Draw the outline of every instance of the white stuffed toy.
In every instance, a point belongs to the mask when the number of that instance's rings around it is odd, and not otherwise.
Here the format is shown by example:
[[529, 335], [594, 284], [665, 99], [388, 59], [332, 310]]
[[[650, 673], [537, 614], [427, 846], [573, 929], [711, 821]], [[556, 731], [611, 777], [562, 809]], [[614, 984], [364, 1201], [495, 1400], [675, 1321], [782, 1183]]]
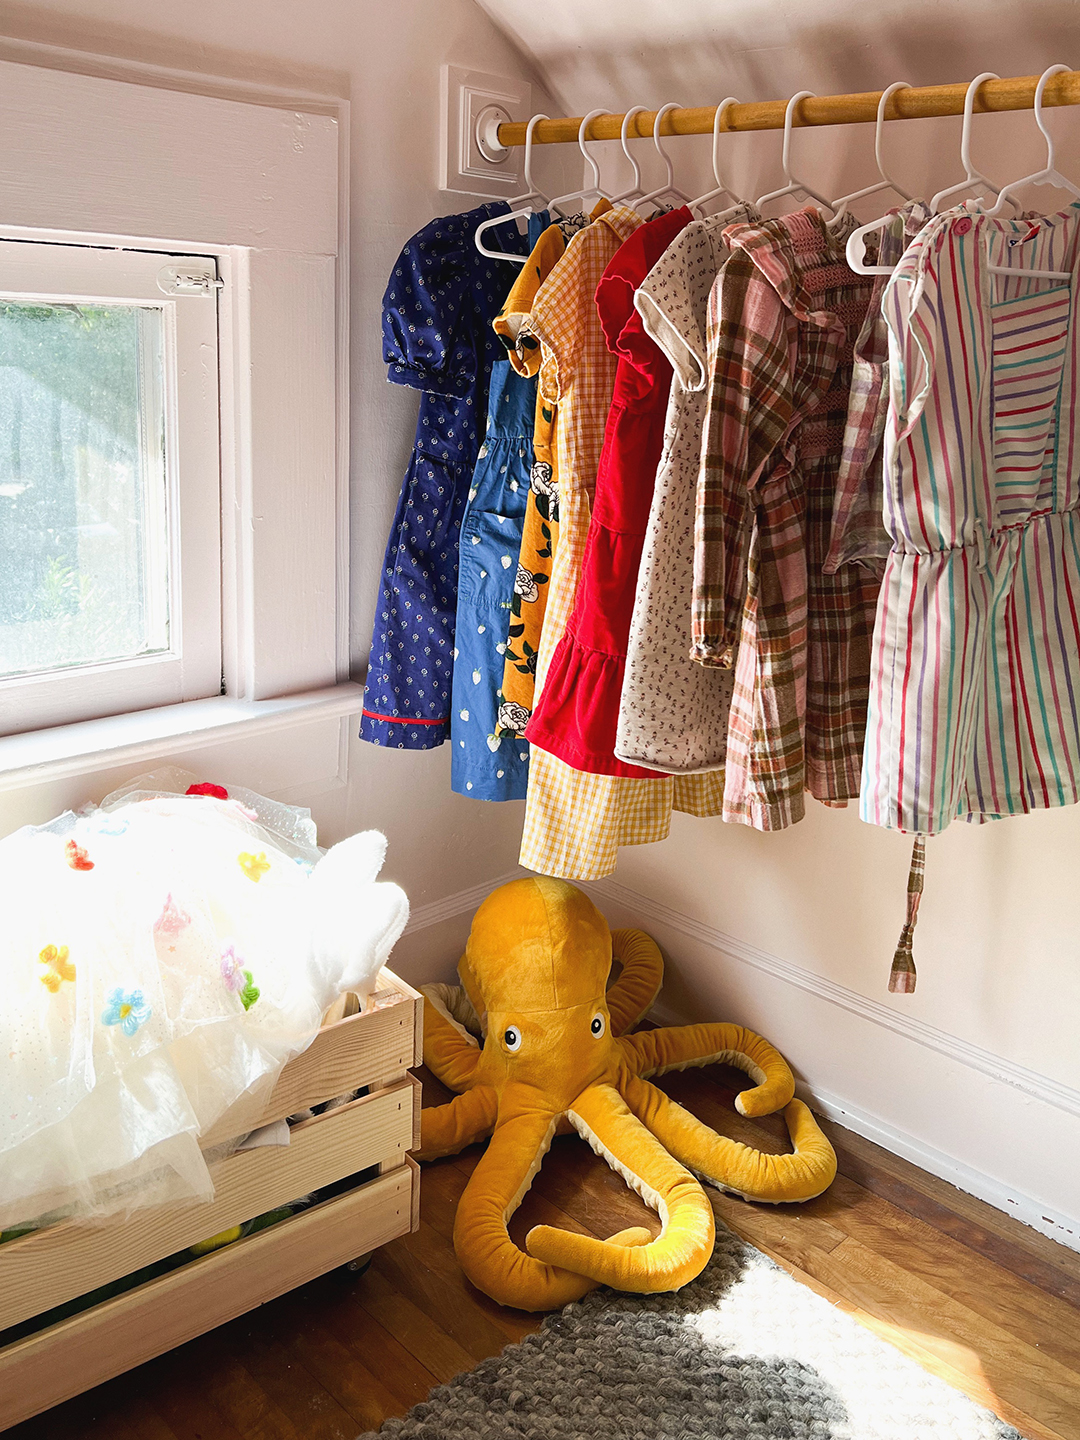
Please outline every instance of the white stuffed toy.
[[54, 1214], [94, 1215], [182, 1197], [210, 1199], [214, 1189], [199, 1141], [232, 1105], [237, 1116], [256, 1116], [286, 1060], [310, 1044], [328, 1007], [345, 990], [365, 1001], [408, 916], [408, 901], [398, 886], [377, 881], [387, 843], [376, 831], [356, 835], [322, 854], [308, 813], [241, 790], [188, 784], [193, 777], [165, 770], [143, 778], [94, 808], [22, 830], [0, 842], [0, 975], [5, 978], [0, 1037], [0, 1229]]

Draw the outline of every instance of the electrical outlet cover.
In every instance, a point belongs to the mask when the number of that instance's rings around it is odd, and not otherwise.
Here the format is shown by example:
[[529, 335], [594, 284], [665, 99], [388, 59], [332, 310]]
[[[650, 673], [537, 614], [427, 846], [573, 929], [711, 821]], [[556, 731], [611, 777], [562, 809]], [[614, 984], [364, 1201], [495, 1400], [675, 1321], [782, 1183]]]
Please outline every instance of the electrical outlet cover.
[[505, 112], [507, 119], [524, 120], [530, 117], [531, 86], [526, 82], [478, 72], [447, 64], [442, 67], [442, 132], [440, 150], [440, 189], [493, 198], [507, 198], [523, 191], [523, 148], [515, 147], [501, 160], [487, 160], [482, 153], [477, 138], [477, 122], [484, 111], [494, 106]]

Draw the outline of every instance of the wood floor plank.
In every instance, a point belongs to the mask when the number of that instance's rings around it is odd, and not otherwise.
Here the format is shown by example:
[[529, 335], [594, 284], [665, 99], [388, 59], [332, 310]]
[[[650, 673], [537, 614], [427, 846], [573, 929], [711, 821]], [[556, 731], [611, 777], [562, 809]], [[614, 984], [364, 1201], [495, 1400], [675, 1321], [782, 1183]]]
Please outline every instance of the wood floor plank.
[[[222, 1362], [206, 1372], [205, 1393], [215, 1408], [245, 1440], [294, 1440], [298, 1432], [290, 1418], [280, 1409], [272, 1397], [232, 1350]], [[180, 1375], [173, 1375], [168, 1386], [174, 1393], [181, 1382]], [[238, 1350], [240, 1343], [238, 1339], [233, 1341]]]
[[484, 1355], [495, 1353], [507, 1343], [518, 1340], [536, 1328], [527, 1313], [503, 1307], [473, 1286], [465, 1277], [453, 1252], [431, 1227], [422, 1224], [414, 1234], [402, 1238], [401, 1251], [408, 1252], [419, 1272], [437, 1279], [444, 1298], [452, 1304], [468, 1301], [467, 1312], [455, 1318], [455, 1322], [472, 1341], [475, 1351], [483, 1350]]
[[110, 1414], [121, 1408], [128, 1423], [139, 1440], [176, 1440], [175, 1433], [158, 1412], [156, 1405], [159, 1389], [153, 1378], [153, 1367], [144, 1365], [105, 1383], [81, 1398], [89, 1403], [92, 1410], [100, 1409], [103, 1413]]
[[294, 1333], [288, 1344], [272, 1338], [272, 1333], [263, 1332], [249, 1348], [243, 1359], [246, 1367], [303, 1440], [355, 1440], [356, 1424], [348, 1412], [316, 1379], [297, 1356]]
[[420, 1195], [420, 1209], [421, 1219], [452, 1244], [456, 1207], [468, 1179], [461, 1170], [449, 1160], [439, 1160], [424, 1166]]
[[842, 1172], [897, 1207], [952, 1235], [993, 1262], [1080, 1307], [1080, 1254], [1056, 1242], [989, 1205], [854, 1133], [823, 1120], [822, 1127], [835, 1145]]
[[632, 1226], [641, 1226], [658, 1234], [659, 1224], [656, 1214], [576, 1135], [556, 1139], [533, 1185], [539, 1195], [565, 1212], [590, 1233], [606, 1238], [617, 1231]]
[[353, 1283], [336, 1287], [336, 1292], [325, 1297], [319, 1309], [319, 1320], [368, 1372], [376, 1367], [378, 1380], [394, 1397], [399, 1409], [386, 1413], [396, 1413], [423, 1400], [438, 1381], [434, 1373], [414, 1356], [361, 1305], [360, 1297], [367, 1284], [367, 1276], [349, 1277]]
[[1003, 1400], [1024, 1416], [1038, 1413], [1044, 1424], [1063, 1435], [1080, 1437], [1080, 1393], [1076, 1373], [988, 1321], [936, 1288], [850, 1237], [828, 1255], [817, 1253], [807, 1267], [810, 1272], [869, 1312], [913, 1334], [924, 1347], [957, 1363], [957, 1356], [966, 1351], [973, 1369], [982, 1372], [991, 1394]]
[[[822, 1119], [820, 1123], [836, 1147], [841, 1175], [888, 1202], [896, 1210], [917, 1219], [1004, 1270], [1075, 1307], [1080, 1307], [1080, 1256], [967, 1194], [849, 1131]], [[663, 1077], [656, 1083], [723, 1134], [765, 1150], [777, 1149], [776, 1117], [747, 1120], [728, 1108], [727, 1097], [732, 1094], [718, 1077], [730, 1073], [726, 1067], [708, 1067]], [[746, 1088], [746, 1077], [739, 1077], [736, 1088]]]
[[221, 1363], [204, 1369], [197, 1385], [192, 1384], [189, 1375], [187, 1385], [165, 1381], [163, 1369], [158, 1371], [164, 1381], [155, 1395], [154, 1406], [180, 1440], [199, 1435], [206, 1440], [247, 1440], [209, 1399], [209, 1390], [217, 1388], [218, 1376], [227, 1364], [232, 1364], [231, 1354], [226, 1361], [224, 1352]]
[[475, 1362], [473, 1356], [456, 1342], [444, 1328], [395, 1284], [401, 1273], [393, 1263], [394, 1255], [377, 1255], [367, 1276], [359, 1302], [411, 1354], [433, 1372], [440, 1384], [471, 1368]]
[[138, 1440], [178, 1440], [175, 1432], [146, 1400], [144, 1396], [132, 1403], [131, 1423]]
[[756, 1205], [718, 1192], [713, 1206], [725, 1224], [742, 1238], [761, 1248], [768, 1246], [784, 1254], [798, 1264], [803, 1252], [813, 1249], [828, 1253], [837, 1248], [847, 1237], [843, 1230], [821, 1218], [803, 1215], [795, 1205], [772, 1206]]
[[[995, 1411], [1006, 1422], [1013, 1425], [1030, 1440], [1076, 1440], [1073, 1436], [1064, 1436], [1012, 1406], [994, 1393], [977, 1363], [972, 1365], [970, 1353], [955, 1346], [925, 1343], [926, 1337], [859, 1305], [848, 1296], [832, 1288], [808, 1270], [803, 1270], [784, 1256], [763, 1246], [758, 1247], [797, 1281], [811, 1289], [919, 1364], [925, 1369], [965, 1393], [977, 1403]], [[820, 1269], [824, 1257], [808, 1256], [811, 1265]]]
[[309, 1324], [298, 1328], [290, 1337], [288, 1349], [318, 1383], [352, 1419], [354, 1434], [357, 1424], [361, 1430], [377, 1429], [385, 1418], [398, 1412], [400, 1400], [382, 1381], [371, 1367], [380, 1368], [385, 1357], [376, 1352], [369, 1356], [370, 1366], [366, 1364], [325, 1325]]
[[839, 1176], [832, 1189], [810, 1205], [817, 1213], [828, 1216], [831, 1225], [908, 1272], [926, 1281], [989, 1321], [1080, 1374], [1080, 1310], [991, 1261], [958, 1240], [874, 1195], [844, 1176]]
[[115, 1404], [109, 1407], [95, 1408], [88, 1414], [84, 1414], [79, 1426], [79, 1440], [137, 1440], [137, 1433], [130, 1423], [127, 1415], [121, 1406]]

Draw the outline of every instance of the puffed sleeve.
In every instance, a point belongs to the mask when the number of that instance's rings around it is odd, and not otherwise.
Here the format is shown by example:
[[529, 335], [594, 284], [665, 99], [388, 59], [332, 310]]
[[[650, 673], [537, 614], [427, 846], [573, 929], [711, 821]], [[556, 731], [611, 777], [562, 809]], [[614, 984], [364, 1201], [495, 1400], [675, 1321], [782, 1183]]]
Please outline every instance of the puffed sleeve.
[[589, 310], [594, 301], [589, 287], [581, 282], [588, 250], [598, 242], [590, 227], [577, 233], [536, 294], [531, 313], [522, 328], [522, 337], [528, 336], [540, 342], [544, 349], [539, 372], [539, 390], [544, 400], [557, 402], [563, 398], [573, 383], [583, 335], [589, 322]]
[[596, 304], [608, 349], [614, 354], [627, 361], [652, 385], [670, 379], [670, 365], [646, 327], [635, 305], [635, 294], [638, 287], [691, 218], [689, 210], [679, 209], [640, 226], [620, 247], [605, 270], [596, 290]]
[[[703, 257], [713, 257], [713, 246], [697, 226], [694, 233], [685, 230], [661, 256], [640, 285], [635, 296], [635, 305], [645, 330], [660, 347], [684, 390], [697, 391], [704, 387], [707, 377], [707, 344], [705, 330], [705, 307], [693, 305], [692, 267], [706, 268]], [[711, 281], [720, 265], [713, 264]]]
[[457, 217], [433, 221], [412, 237], [400, 254], [388, 282], [383, 301], [383, 351], [390, 382], [451, 397], [469, 395], [476, 379], [476, 350], [469, 327], [470, 308], [460, 226], [452, 223]]

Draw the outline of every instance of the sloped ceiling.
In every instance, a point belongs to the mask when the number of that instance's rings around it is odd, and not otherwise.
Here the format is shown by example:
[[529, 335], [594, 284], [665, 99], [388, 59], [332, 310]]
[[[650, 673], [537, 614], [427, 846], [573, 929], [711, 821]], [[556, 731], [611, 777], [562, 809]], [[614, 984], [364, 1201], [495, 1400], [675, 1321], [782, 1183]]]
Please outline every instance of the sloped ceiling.
[[874, 89], [902, 77], [917, 85], [964, 79], [984, 69], [1007, 75], [1035, 73], [1058, 60], [1080, 67], [1080, 5], [1074, 0], [476, 0], [532, 61], [570, 114], [603, 105], [619, 110], [632, 103], [712, 104], [730, 93], [744, 100], [778, 98], [804, 88], [826, 93]]

